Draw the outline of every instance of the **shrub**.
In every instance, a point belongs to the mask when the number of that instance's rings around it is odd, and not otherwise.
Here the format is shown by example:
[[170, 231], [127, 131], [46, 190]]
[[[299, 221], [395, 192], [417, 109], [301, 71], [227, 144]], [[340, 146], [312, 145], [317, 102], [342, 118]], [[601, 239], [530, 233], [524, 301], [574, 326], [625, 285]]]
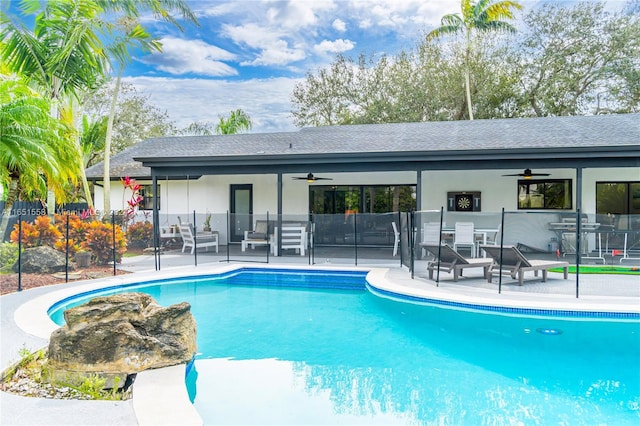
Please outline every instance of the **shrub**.
[[18, 245], [14, 243], [7, 242], [0, 244], [0, 272], [5, 273], [12, 273], [12, 267], [18, 259]]
[[[91, 251], [96, 264], [103, 265], [107, 264], [113, 260], [113, 225], [97, 221], [89, 222], [84, 238], [80, 244], [81, 248]], [[121, 227], [116, 224], [115, 229], [116, 263], [121, 262], [123, 254], [126, 252], [126, 239]]]
[[[55, 247], [55, 243], [62, 237], [62, 233], [58, 229], [51, 221], [48, 216], [37, 216], [33, 223], [25, 222], [22, 223], [22, 247], [27, 248], [45, 245]], [[12, 242], [18, 242], [19, 224], [15, 224], [14, 229], [11, 233], [10, 238]]]
[[83, 250], [81, 243], [84, 240], [86, 232], [89, 227], [89, 222], [82, 220], [78, 215], [63, 215], [55, 214], [55, 222], [57, 229], [61, 232], [62, 238], [55, 243], [54, 248], [65, 253], [67, 249], [67, 242], [66, 238], [67, 234], [67, 219], [69, 222], [69, 237], [68, 246], [70, 255]]
[[153, 238], [153, 227], [151, 223], [147, 221], [141, 222], [134, 223], [128, 226], [127, 231], [127, 239], [129, 246], [139, 248], [145, 248], [151, 246]]

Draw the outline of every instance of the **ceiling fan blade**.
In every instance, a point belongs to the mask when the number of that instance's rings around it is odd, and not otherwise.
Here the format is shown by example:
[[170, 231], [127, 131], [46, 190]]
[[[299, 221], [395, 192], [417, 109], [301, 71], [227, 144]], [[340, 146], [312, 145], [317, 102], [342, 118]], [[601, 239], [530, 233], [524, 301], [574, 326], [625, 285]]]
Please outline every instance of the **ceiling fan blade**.
[[298, 180], [305, 180], [308, 182], [313, 182], [319, 180], [332, 180], [332, 178], [315, 177], [312, 173], [310, 173], [305, 177], [293, 177], [293, 179]]
[[523, 177], [527, 179], [528, 179], [534, 176], [550, 176], [550, 174], [548, 173], [533, 173], [529, 168], [525, 169], [523, 173], [511, 174], [505, 174], [501, 176], [516, 176]]

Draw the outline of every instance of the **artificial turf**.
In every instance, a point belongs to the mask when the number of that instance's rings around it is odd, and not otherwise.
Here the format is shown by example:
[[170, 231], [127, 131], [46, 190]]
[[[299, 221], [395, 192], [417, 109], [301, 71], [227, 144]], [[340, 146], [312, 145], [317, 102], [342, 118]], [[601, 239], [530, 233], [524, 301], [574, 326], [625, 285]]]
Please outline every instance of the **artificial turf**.
[[[636, 266], [625, 266], [603, 265], [581, 265], [579, 271], [582, 274], [613, 274], [636, 275], [640, 275], [640, 267]], [[572, 264], [569, 268], [569, 273], [576, 273], [576, 266]], [[553, 268], [548, 271], [558, 272], [562, 272], [562, 268]]]

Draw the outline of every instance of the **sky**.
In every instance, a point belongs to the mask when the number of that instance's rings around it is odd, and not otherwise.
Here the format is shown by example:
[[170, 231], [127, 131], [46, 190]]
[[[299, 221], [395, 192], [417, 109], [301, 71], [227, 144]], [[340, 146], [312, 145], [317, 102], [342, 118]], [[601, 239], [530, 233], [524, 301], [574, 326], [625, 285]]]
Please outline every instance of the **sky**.
[[180, 129], [195, 121], [218, 122], [220, 116], [228, 116], [230, 111], [240, 108], [251, 117], [253, 124], [252, 132], [295, 131], [292, 115], [291, 94], [296, 83], [303, 81], [308, 72], [314, 73], [334, 61], [338, 53], [355, 57], [362, 53], [369, 55], [390, 54], [413, 48], [424, 34], [438, 25], [443, 14], [459, 12], [460, 0], [239, 0], [233, 1], [187, 0], [201, 25], [185, 24], [183, 32], [170, 25], [149, 20], [143, 24], [163, 43], [163, 52], [139, 57], [126, 69], [124, 79], [148, 95], [152, 104], [168, 113], [170, 118]]
[[[338, 54], [357, 58], [360, 54], [373, 55], [392, 54], [413, 49], [427, 32], [438, 26], [443, 15], [460, 12], [460, 0], [186, 0], [197, 17], [199, 25], [181, 21], [183, 30], [148, 16], [142, 18], [142, 23], [163, 45], [163, 52], [136, 56], [124, 71], [123, 80], [134, 85], [141, 93], [147, 95], [151, 104], [166, 112], [178, 128], [183, 128], [196, 121], [217, 123], [222, 115], [227, 117], [232, 110], [242, 109], [250, 116], [253, 124], [252, 132], [292, 131], [296, 129], [291, 112], [291, 96], [296, 83], [303, 82], [307, 73], [314, 73], [332, 63]], [[519, 0], [525, 9], [515, 12], [518, 17], [545, 0]], [[607, 5], [621, 6], [625, 0], [608, 0]], [[559, 0], [569, 4], [575, 0]]]

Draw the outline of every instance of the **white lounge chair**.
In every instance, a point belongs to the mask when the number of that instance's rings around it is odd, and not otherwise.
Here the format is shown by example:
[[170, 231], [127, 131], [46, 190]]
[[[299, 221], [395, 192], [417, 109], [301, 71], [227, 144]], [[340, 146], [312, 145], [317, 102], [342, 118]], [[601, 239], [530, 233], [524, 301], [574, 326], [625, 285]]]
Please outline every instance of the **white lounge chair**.
[[191, 247], [190, 253], [193, 254], [196, 248], [206, 248], [207, 252], [209, 247], [215, 247], [217, 254], [219, 249], [218, 242], [218, 232], [214, 231], [210, 233], [197, 233], [194, 238], [193, 226], [189, 223], [180, 223], [180, 232], [183, 242], [182, 252], [184, 252], [187, 247]]
[[429, 279], [433, 279], [433, 272], [439, 269], [448, 272], [453, 272], [453, 280], [457, 281], [462, 274], [462, 270], [468, 268], [475, 268], [482, 267], [484, 276], [486, 277], [493, 262], [491, 259], [479, 258], [467, 259], [462, 256], [450, 246], [446, 244], [441, 245], [428, 243], [420, 243], [421, 247], [433, 254], [434, 259], [428, 262], [428, 267]]
[[[501, 251], [499, 245], [482, 245], [481, 247], [494, 261], [492, 266], [487, 274], [487, 280], [491, 284], [493, 274], [498, 274], [502, 271], [503, 276], [507, 274], [514, 279], [518, 279], [519, 285], [523, 285], [524, 273], [528, 271], [534, 271], [534, 275], [538, 277], [538, 271], [542, 271], [542, 282], [547, 281], [547, 273], [550, 268], [562, 268], [564, 272], [564, 279], [568, 279], [568, 271], [569, 263], [564, 261], [542, 260], [527, 259], [517, 247], [510, 245], [503, 246], [502, 255], [501, 260]], [[502, 259], [502, 267], [499, 266]]]

